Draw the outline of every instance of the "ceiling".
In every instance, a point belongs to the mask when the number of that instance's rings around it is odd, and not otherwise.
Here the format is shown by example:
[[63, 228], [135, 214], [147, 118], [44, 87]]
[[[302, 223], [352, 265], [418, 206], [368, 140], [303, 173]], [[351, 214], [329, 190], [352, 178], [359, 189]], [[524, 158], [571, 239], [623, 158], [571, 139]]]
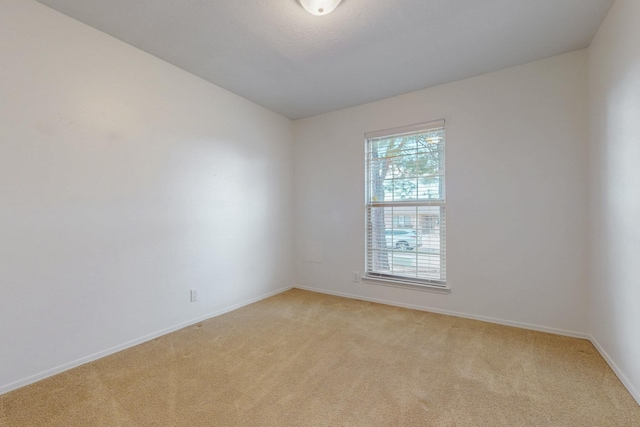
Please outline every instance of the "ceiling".
[[610, 0], [344, 0], [332, 14], [320, 17], [310, 15], [294, 0], [38, 0], [44, 4], [235, 93], [292, 119], [297, 119], [388, 97], [587, 47], [612, 4]]

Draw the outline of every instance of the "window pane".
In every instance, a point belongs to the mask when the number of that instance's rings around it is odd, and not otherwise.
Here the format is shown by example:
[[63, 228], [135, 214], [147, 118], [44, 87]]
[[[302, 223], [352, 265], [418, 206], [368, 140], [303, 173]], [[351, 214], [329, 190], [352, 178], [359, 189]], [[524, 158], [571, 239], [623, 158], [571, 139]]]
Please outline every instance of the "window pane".
[[369, 216], [368, 239], [370, 246], [368, 264], [371, 272], [382, 274], [398, 275], [413, 278], [418, 278], [444, 281], [444, 242], [443, 238], [444, 206], [401, 206], [399, 207], [371, 207]]
[[401, 280], [413, 283], [443, 286], [446, 278], [445, 233], [444, 127], [425, 127], [429, 130], [420, 132], [414, 125], [406, 131], [400, 130], [397, 135], [379, 136], [381, 132], [375, 132], [376, 136], [367, 141], [367, 277], [372, 277]]
[[371, 187], [369, 193], [373, 201], [384, 201], [388, 202], [399, 201], [433, 199], [443, 199], [443, 177], [444, 129], [438, 129], [421, 134], [372, 140], [370, 149], [369, 170]]

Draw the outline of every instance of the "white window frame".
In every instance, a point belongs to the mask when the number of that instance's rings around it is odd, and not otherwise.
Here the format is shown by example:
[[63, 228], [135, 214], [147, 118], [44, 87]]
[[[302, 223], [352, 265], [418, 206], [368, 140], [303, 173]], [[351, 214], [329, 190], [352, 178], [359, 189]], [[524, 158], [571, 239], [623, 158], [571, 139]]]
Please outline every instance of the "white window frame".
[[[445, 119], [402, 127], [366, 133], [365, 138], [365, 217], [366, 221], [365, 234], [365, 273], [362, 280], [398, 286], [430, 290], [438, 290], [448, 292], [449, 288], [446, 279], [446, 190], [445, 163], [446, 134], [442, 146], [440, 161], [440, 187], [439, 192], [440, 198], [417, 199], [397, 201], [382, 201], [374, 200], [371, 193], [372, 159], [372, 152], [371, 148], [374, 141], [395, 137], [408, 136], [412, 134], [419, 134], [439, 129], [445, 130]], [[408, 277], [404, 275], [378, 271], [373, 266], [373, 225], [372, 212], [374, 208], [401, 207], [419, 208], [421, 206], [439, 207], [440, 222], [439, 226], [440, 266], [440, 274], [438, 278], [430, 277]], [[416, 216], [415, 228], [418, 232], [418, 216]], [[418, 251], [415, 247], [416, 263], [418, 263]], [[392, 247], [389, 252], [395, 252]], [[420, 275], [416, 271], [416, 276]]]

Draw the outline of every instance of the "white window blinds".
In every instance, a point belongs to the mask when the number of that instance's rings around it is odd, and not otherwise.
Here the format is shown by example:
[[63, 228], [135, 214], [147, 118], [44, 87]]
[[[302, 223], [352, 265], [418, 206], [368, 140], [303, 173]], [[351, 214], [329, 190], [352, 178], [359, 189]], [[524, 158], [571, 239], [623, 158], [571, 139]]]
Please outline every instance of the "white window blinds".
[[366, 277], [440, 288], [446, 288], [446, 228], [445, 205], [445, 135], [444, 120], [377, 132], [366, 133]]

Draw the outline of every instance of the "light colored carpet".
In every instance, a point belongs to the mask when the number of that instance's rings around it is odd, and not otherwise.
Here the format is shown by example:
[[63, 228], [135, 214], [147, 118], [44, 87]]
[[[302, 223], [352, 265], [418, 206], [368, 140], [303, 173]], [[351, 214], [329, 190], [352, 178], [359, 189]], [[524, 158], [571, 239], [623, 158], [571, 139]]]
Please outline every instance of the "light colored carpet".
[[12, 426], [374, 426], [640, 426], [640, 408], [588, 341], [296, 290], [290, 291], [176, 332], [1, 396], [0, 401], [0, 426]]

